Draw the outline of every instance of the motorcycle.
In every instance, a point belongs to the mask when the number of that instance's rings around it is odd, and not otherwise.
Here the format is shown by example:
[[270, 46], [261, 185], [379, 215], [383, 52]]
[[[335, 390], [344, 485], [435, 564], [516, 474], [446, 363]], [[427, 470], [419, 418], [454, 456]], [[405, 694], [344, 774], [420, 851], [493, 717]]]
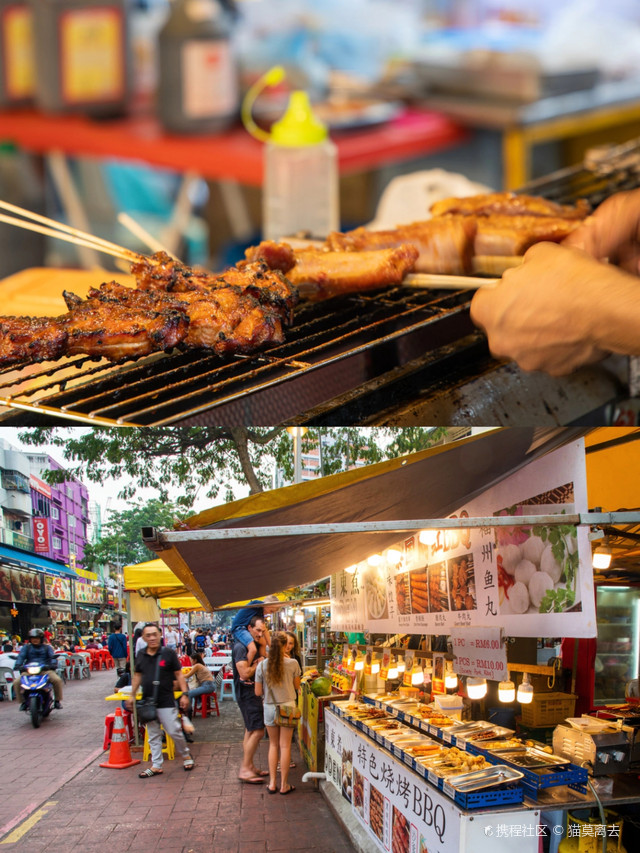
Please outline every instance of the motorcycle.
[[35, 664], [30, 664], [21, 669], [21, 690], [26, 712], [30, 714], [31, 721], [34, 728], [38, 728], [44, 718], [48, 717], [54, 705], [53, 689], [48, 672], [48, 668]]

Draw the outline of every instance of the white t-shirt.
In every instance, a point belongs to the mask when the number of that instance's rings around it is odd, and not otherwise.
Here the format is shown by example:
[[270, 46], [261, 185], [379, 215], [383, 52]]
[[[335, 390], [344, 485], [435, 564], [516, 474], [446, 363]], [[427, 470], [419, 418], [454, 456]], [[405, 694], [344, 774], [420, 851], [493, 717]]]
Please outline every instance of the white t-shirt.
[[166, 632], [166, 641], [167, 645], [177, 645], [179, 641], [178, 633], [171, 629]]
[[285, 657], [283, 662], [284, 664], [284, 670], [282, 682], [276, 685], [270, 685], [267, 681], [267, 660], [261, 661], [256, 669], [255, 676], [256, 683], [262, 683], [264, 700], [265, 704], [279, 704], [295, 702], [296, 698], [296, 692], [294, 684], [294, 679], [302, 674], [297, 660]]

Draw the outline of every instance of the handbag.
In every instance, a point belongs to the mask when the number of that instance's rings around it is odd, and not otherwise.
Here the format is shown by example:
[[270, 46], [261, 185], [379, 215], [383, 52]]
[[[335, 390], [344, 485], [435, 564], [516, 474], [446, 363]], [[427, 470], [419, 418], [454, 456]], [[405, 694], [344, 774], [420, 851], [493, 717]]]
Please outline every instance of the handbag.
[[284, 703], [276, 705], [276, 710], [275, 725], [282, 727], [287, 727], [294, 728], [301, 716], [301, 712], [297, 704], [291, 703]]
[[136, 709], [138, 721], [143, 723], [147, 723], [157, 719], [157, 703], [159, 688], [159, 676], [162, 653], [159, 649], [157, 656], [156, 667], [153, 684], [153, 692], [151, 697], [147, 697], [136, 701]]

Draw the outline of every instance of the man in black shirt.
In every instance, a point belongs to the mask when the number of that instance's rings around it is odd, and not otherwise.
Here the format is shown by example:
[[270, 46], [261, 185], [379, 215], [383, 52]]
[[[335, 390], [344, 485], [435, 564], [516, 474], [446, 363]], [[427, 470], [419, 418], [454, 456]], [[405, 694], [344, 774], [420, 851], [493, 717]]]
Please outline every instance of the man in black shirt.
[[184, 770], [193, 770], [194, 762], [184, 737], [174, 700], [174, 681], [177, 681], [179, 688], [182, 692], [179, 701], [181, 709], [186, 711], [190, 704], [187, 692], [187, 686], [176, 651], [160, 647], [160, 629], [154, 624], [148, 623], [143, 627], [142, 637], [147, 645], [136, 657], [131, 696], [135, 699], [138, 688], [142, 684], [142, 698], [151, 699], [154, 693], [154, 682], [158, 671], [157, 718], [146, 724], [151, 756], [151, 766], [138, 775], [142, 778], [148, 778], [162, 773], [163, 756], [162, 751], [162, 729], [173, 739], [177, 751], [183, 759]]

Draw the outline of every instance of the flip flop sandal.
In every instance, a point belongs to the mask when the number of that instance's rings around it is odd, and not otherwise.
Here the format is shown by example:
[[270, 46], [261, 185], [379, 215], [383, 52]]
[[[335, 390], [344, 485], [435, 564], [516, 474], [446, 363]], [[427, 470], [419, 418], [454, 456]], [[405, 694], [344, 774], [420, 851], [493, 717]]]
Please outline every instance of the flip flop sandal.
[[290, 785], [287, 791], [280, 791], [280, 794], [282, 795], [286, 795], [296, 790], [295, 786], [291, 785]]
[[156, 769], [149, 767], [143, 771], [138, 774], [139, 778], [149, 778], [163, 774], [163, 770]]
[[194, 758], [189, 758], [184, 761], [184, 762], [183, 766], [185, 771], [190, 771], [195, 767], [195, 763], [193, 759]]
[[268, 793], [273, 795], [274, 794], [278, 793], [277, 789], [272, 789], [268, 787], [267, 788]]

